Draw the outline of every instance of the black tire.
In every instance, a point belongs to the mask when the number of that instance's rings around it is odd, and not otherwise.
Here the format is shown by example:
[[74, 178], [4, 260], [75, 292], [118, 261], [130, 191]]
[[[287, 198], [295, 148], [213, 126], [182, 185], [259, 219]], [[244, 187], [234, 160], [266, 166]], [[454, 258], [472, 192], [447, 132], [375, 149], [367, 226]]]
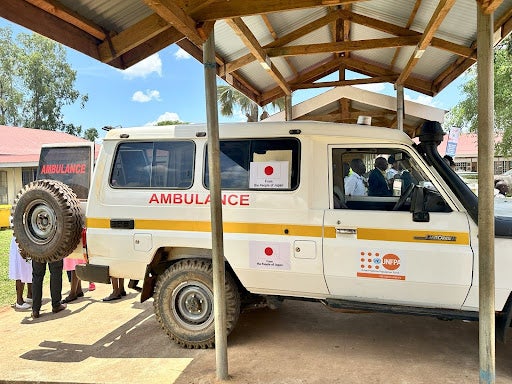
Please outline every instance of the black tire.
[[[214, 346], [215, 340], [215, 332], [213, 302], [213, 284], [211, 260], [203, 259], [187, 259], [175, 263], [159, 277], [156, 287], [154, 303], [155, 315], [160, 324], [173, 341], [187, 348], [210, 348]], [[225, 283], [226, 297], [226, 313], [227, 333], [229, 334], [236, 324], [240, 313], [240, 297], [236, 283], [230, 274], [226, 273]]]
[[69, 255], [77, 246], [80, 240], [83, 221], [80, 203], [73, 191], [64, 183], [53, 180], [39, 180], [30, 183], [22, 188], [15, 199], [12, 210], [14, 234], [19, 247], [21, 256], [27, 259], [31, 259], [41, 262], [47, 262], [58, 261]]

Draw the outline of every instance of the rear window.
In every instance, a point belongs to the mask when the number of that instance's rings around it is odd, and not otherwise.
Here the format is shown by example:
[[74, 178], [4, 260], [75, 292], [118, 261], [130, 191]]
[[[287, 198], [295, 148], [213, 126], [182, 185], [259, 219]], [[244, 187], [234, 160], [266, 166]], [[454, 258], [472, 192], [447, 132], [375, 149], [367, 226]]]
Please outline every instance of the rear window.
[[[224, 140], [220, 141], [220, 156], [221, 188], [239, 190], [293, 190], [297, 188], [299, 183], [299, 172], [300, 142], [294, 138], [276, 138], [274, 139], [256, 139]], [[203, 182], [206, 188], [209, 188], [209, 170], [206, 152], [206, 157]]]
[[88, 146], [78, 147], [52, 147], [47, 148], [43, 147], [41, 151], [37, 176], [37, 180], [50, 179], [60, 181], [71, 187], [79, 199], [87, 199], [91, 180], [91, 148]]
[[195, 145], [192, 141], [160, 141], [158, 142], [137, 142], [121, 143], [117, 148], [114, 164], [110, 178], [110, 185], [115, 188], [122, 188], [187, 189], [191, 187], [193, 182], [193, 176]]

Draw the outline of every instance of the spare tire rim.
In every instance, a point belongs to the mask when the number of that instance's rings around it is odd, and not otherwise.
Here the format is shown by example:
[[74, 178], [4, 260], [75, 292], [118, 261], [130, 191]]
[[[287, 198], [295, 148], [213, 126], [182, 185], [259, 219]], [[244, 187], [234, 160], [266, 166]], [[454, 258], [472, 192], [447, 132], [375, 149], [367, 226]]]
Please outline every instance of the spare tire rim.
[[27, 206], [24, 217], [24, 221], [25, 232], [30, 239], [35, 243], [40, 245], [49, 243], [53, 238], [57, 230], [56, 226], [57, 222], [55, 213], [53, 209], [47, 205], [45, 201], [41, 200], [35, 200]]
[[205, 285], [196, 281], [190, 282], [183, 282], [175, 288], [172, 294], [172, 310], [175, 317], [180, 324], [187, 329], [192, 330], [200, 330], [205, 328], [211, 324], [214, 320], [213, 303], [213, 292]]

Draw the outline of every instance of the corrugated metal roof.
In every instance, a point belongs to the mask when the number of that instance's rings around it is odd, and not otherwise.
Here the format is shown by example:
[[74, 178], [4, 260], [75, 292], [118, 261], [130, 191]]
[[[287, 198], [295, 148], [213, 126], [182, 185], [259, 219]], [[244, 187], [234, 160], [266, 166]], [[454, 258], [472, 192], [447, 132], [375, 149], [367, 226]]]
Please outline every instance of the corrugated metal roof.
[[[334, 0], [320, 6], [317, 1], [286, 2], [266, 1], [252, 2], [249, 8], [243, 0], [211, 0], [206, 3], [184, 1], [138, 0], [13, 0], [0, 3], [0, 15], [46, 35], [100, 60], [117, 67], [131, 65], [172, 43], [177, 43], [200, 61], [203, 41], [209, 30], [211, 20], [216, 22], [214, 27], [219, 75], [262, 105], [296, 89], [308, 88], [311, 82], [344, 68], [373, 77], [394, 75], [396, 79], [409, 62], [421, 35], [430, 24], [438, 25], [433, 34], [435, 39], [411, 70], [408, 78], [402, 78], [405, 87], [433, 96], [475, 62], [476, 18], [478, 2], [474, 0], [457, 0], [438, 24], [435, 16], [439, 7], [449, 7], [452, 3], [433, 0], [372, 0], [364, 1]], [[512, 0], [503, 0], [494, 13], [496, 28], [503, 37], [512, 29]], [[256, 39], [255, 47], [248, 47], [226, 21], [228, 19], [241, 20]], [[271, 60], [275, 67], [272, 77], [250, 53], [257, 52], [260, 59], [269, 53], [273, 49]], [[134, 25], [143, 21], [147, 22], [142, 33]], [[343, 38], [343, 25], [349, 28], [348, 41]], [[372, 47], [372, 39], [384, 39], [380, 45]], [[498, 5], [500, 0], [491, 0], [490, 5]], [[290, 34], [294, 34], [292, 39], [282, 40]], [[317, 29], [305, 30], [314, 24]], [[404, 46], [397, 52], [396, 44]], [[415, 13], [415, 4], [421, 4]], [[293, 52], [287, 47], [297, 47]], [[344, 56], [340, 49], [348, 51]]]

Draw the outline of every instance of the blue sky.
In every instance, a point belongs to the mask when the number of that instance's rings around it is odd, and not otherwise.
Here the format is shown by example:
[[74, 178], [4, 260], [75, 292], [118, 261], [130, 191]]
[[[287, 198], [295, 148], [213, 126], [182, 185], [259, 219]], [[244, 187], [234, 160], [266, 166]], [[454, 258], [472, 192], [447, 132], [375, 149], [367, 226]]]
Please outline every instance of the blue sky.
[[[164, 120], [179, 120], [192, 123], [206, 122], [203, 66], [177, 46], [172, 45], [124, 71], [113, 68], [72, 49], [66, 48], [68, 62], [77, 73], [75, 87], [80, 93], [89, 95], [89, 100], [82, 110], [77, 103], [64, 109], [64, 122], [79, 125], [84, 129], [95, 127], [102, 138], [105, 133], [101, 128], [105, 126], [116, 126], [129, 127], [145, 125]], [[464, 78], [459, 78], [434, 98], [405, 89], [405, 99], [449, 110], [460, 100], [459, 87]], [[328, 89], [295, 91], [292, 98], [294, 105]], [[394, 96], [395, 92], [391, 84], [370, 84], [362, 88]], [[15, 33], [30, 31], [0, 18], [0, 27], [10, 26]], [[232, 117], [219, 116], [219, 122], [245, 121], [245, 117], [239, 112]]]

